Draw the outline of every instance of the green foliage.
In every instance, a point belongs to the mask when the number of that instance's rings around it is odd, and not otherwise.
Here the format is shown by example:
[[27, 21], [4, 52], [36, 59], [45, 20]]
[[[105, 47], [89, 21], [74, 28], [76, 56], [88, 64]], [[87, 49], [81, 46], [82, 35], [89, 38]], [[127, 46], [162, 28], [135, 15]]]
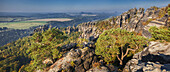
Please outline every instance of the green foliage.
[[[55, 61], [62, 56], [62, 52], [60, 52], [61, 46], [66, 45], [64, 44], [75, 43], [83, 43], [83, 41], [88, 41], [84, 39], [79, 39], [80, 32], [73, 32], [70, 34], [65, 34], [57, 29], [50, 29], [41, 33], [34, 33], [34, 35], [33, 36], [25, 37], [16, 41], [12, 43], [10, 43], [4, 46], [0, 47], [0, 72], [4, 72], [4, 71], [8, 72], [13, 71], [17, 72], [18, 71], [33, 71], [36, 69], [41, 69], [46, 67], [46, 65], [41, 62], [45, 60], [45, 59], [50, 58], [54, 61]], [[70, 38], [67, 38], [68, 37]]]
[[154, 19], [148, 19], [147, 21], [142, 23], [143, 25], [147, 25]]
[[71, 63], [71, 67], [72, 65], [74, 68], [75, 64], [74, 61], [71, 61], [70, 65]]
[[66, 44], [73, 43], [77, 42], [77, 38], [80, 36], [81, 32], [73, 32], [70, 34], [66, 36], [68, 37], [64, 43]]
[[0, 72], [11, 72], [9, 71], [13, 72], [11, 71], [17, 72], [22, 65], [27, 64], [29, 63], [31, 59], [30, 58], [26, 52], [27, 48], [30, 44], [30, 37], [24, 37], [26, 38], [19, 39], [15, 42], [11, 43], [8, 43], [8, 44], [1, 47], [0, 48]]
[[25, 70], [32, 71], [36, 69], [41, 69], [45, 67], [46, 67], [46, 65], [42, 63], [42, 61], [48, 58], [50, 58], [54, 60], [55, 60], [61, 57], [62, 56], [60, 52], [59, 51], [60, 47], [64, 41], [67, 37], [63, 35], [64, 34], [57, 29], [55, 29], [53, 28], [52, 30], [50, 29], [42, 33], [35, 33], [31, 38], [31, 45], [28, 49], [27, 52], [32, 59], [33, 60], [29, 66], [25, 68], [27, 69]]
[[[62, 56], [61, 47], [62, 46], [66, 44], [73, 43], [79, 43], [81, 46], [83, 42], [88, 40], [78, 38], [81, 33], [79, 32], [72, 32], [68, 35], [69, 34], [64, 34], [58, 30], [56, 29], [49, 29], [49, 30], [42, 33], [36, 33], [32, 36], [25, 37], [16, 41], [0, 47], [0, 72], [12, 72], [10, 71], [19, 72], [31, 72], [36, 70], [37, 69], [41, 69], [46, 67], [46, 65], [42, 63], [43, 60], [47, 58], [49, 58], [55, 61]], [[33, 26], [42, 25], [43, 25], [47, 22], [43, 21], [20, 21], [19, 19], [19, 22], [3, 23], [2, 22], [0, 26], [4, 27], [5, 26], [10, 28], [25, 29]], [[51, 21], [46, 23], [54, 24], [58, 23], [58, 26], [62, 27], [69, 26], [73, 24], [78, 21], [79, 23], [82, 22], [98, 18], [103, 18], [103, 16], [106, 17], [106, 14], [104, 14], [104, 15], [80, 17], [76, 18], [75, 20], [62, 22], [56, 21]], [[105, 26], [110, 26], [108, 24], [107, 21]], [[14, 25], [15, 23], [15, 26], [11, 26]], [[102, 26], [103, 25], [99, 26], [102, 27]], [[10, 19], [9, 21], [11, 21]], [[16, 18], [15, 19], [16, 21]]]
[[[130, 56], [136, 52], [141, 51], [146, 44], [147, 43], [145, 38], [141, 36], [139, 36], [131, 32], [125, 31], [127, 30], [122, 30], [118, 28], [119, 29], [114, 29], [108, 30], [102, 33], [99, 37], [95, 45], [96, 45], [96, 47], [95, 51], [96, 55], [102, 55], [100, 56], [104, 57], [104, 61], [108, 63], [114, 63], [116, 61], [117, 57], [117, 55], [122, 54], [124, 51], [124, 55], [129, 47], [131, 49], [136, 49], [135, 52], [130, 51], [129, 50], [128, 55], [131, 54]], [[123, 52], [120, 51], [122, 50]]]
[[168, 7], [168, 15], [170, 15], [170, 7]]
[[154, 6], [151, 7], [154, 8], [155, 11], [158, 10], [158, 7]]
[[99, 21], [96, 25], [97, 28], [98, 26], [99, 31], [102, 32], [105, 30], [107, 30], [113, 28], [113, 25], [108, 21]]
[[161, 8], [158, 15], [160, 19], [161, 18], [166, 14], [166, 11], [165, 10], [161, 10]]
[[80, 48], [83, 48], [84, 45], [83, 44], [84, 42], [88, 42], [88, 40], [83, 38], [77, 38], [76, 41], [77, 45], [76, 46]]
[[128, 22], [130, 22], [131, 18], [130, 16], [128, 19]]
[[149, 40], [164, 40], [168, 42], [170, 42], [170, 29], [164, 28], [160, 28], [160, 29], [154, 26], [152, 27], [150, 27], [149, 31], [152, 35], [152, 38]]

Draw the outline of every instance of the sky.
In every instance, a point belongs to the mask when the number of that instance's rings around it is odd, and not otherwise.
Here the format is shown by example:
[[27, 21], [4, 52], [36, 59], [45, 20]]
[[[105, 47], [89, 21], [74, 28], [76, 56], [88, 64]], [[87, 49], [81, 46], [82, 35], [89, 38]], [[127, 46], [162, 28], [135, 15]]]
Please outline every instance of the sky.
[[169, 3], [170, 5], [170, 0], [0, 0], [0, 12], [115, 12], [115, 11], [119, 12], [128, 10], [132, 8], [140, 8], [140, 7], [144, 8], [148, 8], [152, 6], [163, 7], [168, 5]]

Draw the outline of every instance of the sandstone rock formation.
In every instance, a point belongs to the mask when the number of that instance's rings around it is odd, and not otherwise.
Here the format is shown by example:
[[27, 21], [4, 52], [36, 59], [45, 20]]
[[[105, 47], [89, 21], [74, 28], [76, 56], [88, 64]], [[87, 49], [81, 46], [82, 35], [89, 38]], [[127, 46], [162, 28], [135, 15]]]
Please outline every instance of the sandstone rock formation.
[[150, 72], [167, 72], [165, 71], [169, 72], [170, 70], [170, 43], [164, 43], [156, 42], [152, 41], [152, 43], [151, 41], [149, 47], [145, 48], [143, 51], [138, 53], [133, 56], [133, 60], [132, 58], [126, 65], [124, 69], [124, 72], [140, 72], [144, 71], [145, 72], [145, 71]]
[[144, 12], [144, 8], [140, 8], [137, 10], [136, 8], [132, 9], [131, 9], [128, 11], [124, 13], [119, 16], [116, 17], [116, 27], [121, 27], [119, 28], [125, 29], [129, 31], [134, 31], [138, 33], [142, 33], [143, 36], [150, 38], [151, 36], [151, 35], [148, 31], [149, 27], [151, 26], [155, 26], [159, 27], [161, 26], [165, 26], [167, 25], [168, 17], [168, 16], [165, 11], [165, 8], [162, 8], [153, 7], [149, 8], [145, 11], [147, 12]]
[[43, 63], [47, 65], [49, 65], [53, 64], [53, 63], [52, 59], [48, 58], [44, 60]]
[[96, 39], [97, 39], [100, 34], [97, 30], [97, 27], [95, 25], [98, 23], [96, 22], [87, 22], [80, 24], [76, 27], [72, 26], [74, 27], [68, 27], [65, 29], [66, 33], [70, 34], [72, 32], [77, 32], [75, 31], [82, 32], [81, 36], [79, 37], [87, 39], [91, 41], [95, 40]]
[[94, 50], [87, 47], [86, 48], [80, 49], [71, 49], [70, 52], [68, 52], [66, 56], [58, 60], [52, 65], [51, 65], [49, 70], [47, 71], [50, 72], [54, 72], [63, 71], [61, 70], [65, 71], [69, 71], [73, 72], [71, 71], [81, 72], [85, 72], [85, 71], [90, 69], [91, 68], [93, 63], [97, 62], [97, 58], [94, 54]]
[[97, 30], [97, 26], [96, 28], [95, 24], [96, 26], [97, 22], [86, 22], [88, 23], [83, 23], [77, 26], [79, 32], [83, 32], [82, 33], [81, 37], [91, 40], [91, 41], [96, 39], [97, 37], [98, 39], [99, 33]]
[[47, 30], [48, 30], [49, 26], [48, 25], [44, 25], [39, 27], [35, 29], [34, 28], [34, 32], [41, 32]]

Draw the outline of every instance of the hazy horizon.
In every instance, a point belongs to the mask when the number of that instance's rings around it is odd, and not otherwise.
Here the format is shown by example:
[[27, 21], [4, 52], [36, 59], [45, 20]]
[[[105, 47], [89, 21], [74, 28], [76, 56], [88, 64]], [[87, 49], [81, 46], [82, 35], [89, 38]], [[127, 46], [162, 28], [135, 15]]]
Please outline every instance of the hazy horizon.
[[100, 12], [111, 13], [116, 11], [119, 12], [127, 11], [128, 9], [135, 8], [135, 7], [138, 8], [142, 7], [143, 8], [148, 8], [152, 6], [163, 7], [163, 6], [167, 6], [170, 1], [170, 0], [0, 0], [0, 12], [13, 12], [30, 13], [56, 13], [66, 12], [64, 13], [71, 12]]

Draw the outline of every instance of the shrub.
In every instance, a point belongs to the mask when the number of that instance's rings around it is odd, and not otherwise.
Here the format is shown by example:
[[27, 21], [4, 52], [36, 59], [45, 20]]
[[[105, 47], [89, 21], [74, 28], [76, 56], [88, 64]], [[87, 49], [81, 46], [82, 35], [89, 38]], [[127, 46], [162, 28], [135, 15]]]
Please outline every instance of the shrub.
[[160, 29], [154, 26], [152, 27], [150, 27], [149, 31], [152, 35], [152, 38], [149, 40], [164, 40], [168, 42], [170, 42], [170, 29], [164, 28], [160, 28]]
[[77, 45], [76, 46], [80, 48], [83, 48], [84, 44], [84, 42], [88, 42], [88, 40], [84, 38], [77, 38], [77, 42], [76, 40]]
[[158, 13], [160, 19], [161, 18], [166, 14], [166, 11], [164, 10], [160, 10], [159, 15]]
[[142, 23], [143, 25], [147, 25], [154, 19], [148, 19], [147, 21]]
[[70, 65], [71, 63], [71, 67], [72, 65], [74, 68], [75, 64], [74, 61], [71, 61]]
[[168, 15], [170, 15], [170, 7], [168, 7]]
[[113, 28], [113, 25], [108, 21], [99, 21], [95, 26], [98, 28], [99, 32], [104, 32], [102, 31], [107, 30]]
[[28, 49], [27, 52], [31, 58], [32, 59], [32, 63], [31, 61], [30, 63], [25, 69], [29, 71], [32, 71], [36, 69], [41, 69], [47, 66], [45, 65], [47, 64], [43, 64], [42, 61], [48, 58], [51, 58], [52, 60], [56, 60], [62, 56], [62, 55], [59, 50], [62, 47], [59, 47], [63, 45], [62, 44], [67, 37], [63, 35], [64, 34], [57, 29], [53, 28], [41, 33], [35, 33], [31, 38], [31, 42], [30, 46], [31, 45]]
[[96, 47], [95, 51], [96, 55], [102, 55], [100, 56], [104, 57], [104, 61], [108, 63], [114, 63], [117, 58], [120, 62], [120, 65], [123, 65], [123, 61], [126, 56], [130, 56], [136, 52], [137, 52], [141, 51], [146, 44], [147, 43], [146, 38], [145, 38], [141, 36], [139, 36], [131, 32], [125, 31], [127, 30], [122, 30], [118, 28], [119, 29], [114, 29], [108, 30], [102, 33], [99, 37], [95, 45], [96, 45]]

